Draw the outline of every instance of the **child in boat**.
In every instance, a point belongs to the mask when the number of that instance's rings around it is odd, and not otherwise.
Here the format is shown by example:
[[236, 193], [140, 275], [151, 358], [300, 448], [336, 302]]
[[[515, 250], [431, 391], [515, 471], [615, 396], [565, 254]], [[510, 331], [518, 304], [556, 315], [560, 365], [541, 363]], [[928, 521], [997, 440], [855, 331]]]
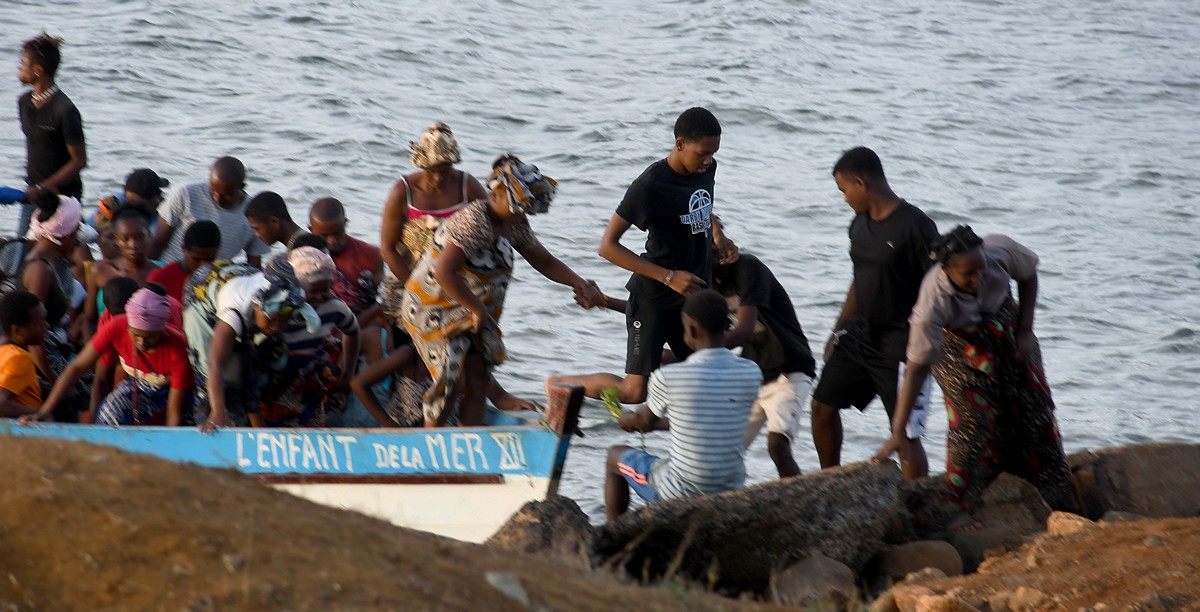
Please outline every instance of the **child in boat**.
[[[303, 321], [292, 320], [281, 334], [290, 354], [287, 368], [273, 376], [263, 394], [262, 415], [268, 427], [324, 427], [326, 413], [345, 410], [348, 384], [357, 367], [360, 344], [360, 335], [357, 319], [346, 304], [331, 294], [330, 287], [336, 270], [332, 258], [322, 250], [311, 246], [299, 246], [285, 256], [308, 302], [321, 321], [316, 329], [308, 329]], [[281, 258], [276, 258], [268, 268], [274, 270]]]
[[108, 281], [117, 276], [131, 277], [144, 286], [150, 273], [159, 267], [157, 263], [148, 259], [147, 254], [149, 235], [149, 219], [141, 209], [134, 207], [124, 207], [115, 212], [112, 219], [112, 227], [121, 257], [111, 260], [96, 261], [93, 265], [89, 278], [88, 297], [84, 304], [84, 314], [80, 323], [86, 336], [91, 334], [91, 323], [98, 323], [98, 318], [104, 312], [103, 287]]
[[[714, 156], [720, 146], [721, 128], [715, 116], [703, 107], [684, 110], [674, 125], [674, 147], [668, 157], [652, 164], [630, 186], [601, 238], [600, 256], [633, 273], [626, 286], [630, 293], [626, 311], [628, 343], [624, 378], [608, 373], [548, 378], [547, 387], [560, 383], [584, 385], [588, 397], [599, 398], [606, 388], [617, 386], [619, 401], [637, 404], [645, 400], [648, 376], [660, 365], [664, 343], [681, 359], [691, 352], [683, 339], [680, 312], [685, 297], [704, 287], [711, 287], [712, 249], [716, 245], [725, 264], [737, 259], [737, 247], [723, 235], [719, 220], [712, 214], [716, 164]], [[621, 244], [620, 239], [632, 225], [648, 233], [645, 252], [640, 256]]]
[[711, 494], [742, 486], [745, 476], [743, 438], [752, 405], [758, 396], [763, 374], [753, 361], [738, 357], [725, 347], [725, 336], [730, 324], [726, 299], [714, 290], [701, 290], [688, 297], [682, 308], [683, 339], [693, 351], [683, 362], [663, 366], [649, 376], [647, 402], [635, 412], [623, 412], [619, 425], [628, 432], [669, 428], [671, 439], [670, 457], [661, 458], [628, 446], [619, 445], [611, 448], [607, 457], [605, 493], [607, 518], [613, 520], [628, 510], [631, 486], [646, 502], [696, 495]]
[[405, 326], [434, 381], [424, 396], [425, 426], [441, 426], [453, 415], [446, 407], [462, 392], [459, 423], [470, 427], [483, 421], [488, 374], [506, 358], [498, 324], [513, 268], [514, 250], [521, 253], [532, 266], [548, 279], [574, 288], [577, 301], [586, 308], [599, 303], [599, 291], [553, 255], [538, 241], [527, 216], [547, 211], [554, 195], [556, 183], [510, 153], [497, 159], [488, 180], [489, 200], [476, 200], [451, 217], [436, 233], [429, 249], [417, 265], [409, 279], [401, 309]]
[[196, 376], [195, 414], [202, 430], [209, 431], [222, 426], [264, 426], [259, 409], [259, 393], [271, 374], [286, 368], [288, 360], [287, 348], [280, 335], [294, 317], [302, 317], [309, 329], [314, 331], [321, 322], [313, 308], [304, 300], [304, 293], [287, 263], [283, 262], [268, 274], [247, 265], [219, 261], [201, 266], [193, 275], [185, 288], [184, 327], [189, 347], [189, 358]]
[[188, 227], [184, 235], [182, 246], [183, 257], [177, 261], [169, 263], [150, 272], [147, 281], [157, 283], [166, 288], [168, 296], [182, 302], [185, 284], [191, 274], [202, 265], [216, 260], [221, 242], [219, 226], [211, 220], [201, 220], [193, 223]]
[[10, 292], [0, 298], [0, 325], [3, 329], [3, 336], [0, 340], [0, 416], [12, 418], [37, 413], [42, 403], [42, 393], [36, 364], [28, 350], [29, 346], [40, 344], [47, 330], [46, 308], [34, 293], [18, 289]]
[[[94, 396], [104, 398], [96, 409], [94, 422], [103, 425], [157, 425], [178, 426], [189, 422], [194, 384], [193, 372], [188, 360], [187, 340], [178, 328], [168, 325], [172, 308], [164, 288], [156, 284], [137, 290], [125, 304], [124, 313], [114, 316], [102, 326], [60, 377], [34, 420], [50, 420], [55, 408], [84, 374], [91, 371], [103, 357], [109, 362], [116, 361], [126, 376], [113, 390], [99, 389]], [[97, 377], [97, 387], [111, 385], [111, 377]]]

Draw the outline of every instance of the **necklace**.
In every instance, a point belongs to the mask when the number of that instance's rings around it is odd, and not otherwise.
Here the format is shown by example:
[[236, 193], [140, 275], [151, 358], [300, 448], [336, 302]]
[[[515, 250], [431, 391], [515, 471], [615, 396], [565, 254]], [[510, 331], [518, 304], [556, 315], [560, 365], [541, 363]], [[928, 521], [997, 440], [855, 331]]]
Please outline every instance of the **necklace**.
[[53, 85], [42, 93], [32, 93], [31, 98], [32, 102], [36, 105], [40, 105], [47, 101], [57, 93], [58, 89], [56, 85]]

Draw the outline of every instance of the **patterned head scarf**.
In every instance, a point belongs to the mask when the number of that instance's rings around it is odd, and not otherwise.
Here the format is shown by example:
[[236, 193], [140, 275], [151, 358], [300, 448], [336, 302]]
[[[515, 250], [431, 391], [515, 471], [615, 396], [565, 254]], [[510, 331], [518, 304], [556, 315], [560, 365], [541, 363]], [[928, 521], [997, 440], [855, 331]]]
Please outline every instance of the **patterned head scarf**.
[[291, 250], [288, 255], [288, 261], [291, 265], [298, 280], [304, 285], [310, 285], [316, 282], [331, 280], [336, 269], [335, 264], [330, 255], [323, 251], [314, 247], [302, 246]]
[[267, 317], [297, 314], [302, 317], [309, 332], [315, 332], [321, 325], [320, 317], [312, 307], [305, 300], [305, 293], [298, 283], [292, 267], [283, 256], [272, 259], [264, 273], [265, 284], [255, 294], [253, 303], [261, 308]]
[[149, 289], [144, 288], [135, 292], [126, 303], [125, 310], [128, 324], [133, 328], [145, 331], [162, 331], [165, 327], [170, 316], [170, 303], [166, 296], [160, 295]]
[[54, 213], [45, 221], [40, 221], [36, 212], [31, 220], [28, 237], [34, 240], [38, 240], [44, 237], [56, 244], [61, 245], [63, 239], [77, 232], [80, 227], [82, 219], [82, 211], [80, 201], [73, 197], [59, 195], [58, 200], [58, 205]]
[[488, 187], [491, 191], [503, 186], [510, 194], [510, 208], [513, 213], [521, 213], [529, 215], [543, 213], [547, 211], [556, 192], [556, 180], [541, 174], [536, 166], [524, 163], [513, 154], [504, 154], [493, 163], [493, 171], [488, 178]]
[[458, 144], [450, 128], [442, 122], [438, 122], [422, 133], [418, 143], [409, 142], [412, 153], [410, 157], [411, 162], [415, 167], [426, 169], [439, 164], [455, 164], [461, 162]]

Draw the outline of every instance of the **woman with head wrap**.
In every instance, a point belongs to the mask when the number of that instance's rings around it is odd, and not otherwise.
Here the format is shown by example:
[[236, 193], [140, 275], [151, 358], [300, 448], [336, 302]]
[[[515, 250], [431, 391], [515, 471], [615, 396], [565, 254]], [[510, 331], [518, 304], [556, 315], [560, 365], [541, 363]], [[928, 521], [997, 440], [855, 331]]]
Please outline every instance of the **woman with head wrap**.
[[555, 193], [556, 182], [510, 154], [497, 159], [488, 180], [489, 199], [474, 201], [449, 220], [438, 232], [408, 281], [402, 308], [404, 324], [434, 381], [424, 396], [425, 426], [441, 425], [453, 417], [444, 407], [461, 391], [459, 422], [464, 425], [480, 425], [484, 411], [484, 396], [491, 370], [506, 359], [498, 325], [517, 250], [545, 278], [574, 288], [578, 302], [588, 308], [600, 301], [599, 291], [551, 254], [538, 240], [526, 216], [546, 212]]
[[56, 406], [64, 400], [79, 379], [105, 358], [118, 364], [126, 377], [115, 389], [111, 389], [112, 376], [102, 376], [97, 384], [110, 387], [96, 391], [100, 406], [92, 406], [98, 425], [160, 425], [177, 426], [185, 423], [189, 418], [194, 383], [192, 369], [188, 362], [186, 339], [180, 330], [167, 324], [172, 314], [170, 304], [161, 287], [139, 289], [125, 304], [125, 313], [114, 316], [100, 328], [80, 353], [63, 372], [35, 419], [50, 419]]
[[[72, 314], [71, 297], [75, 290], [76, 281], [71, 266], [71, 257], [77, 243], [76, 234], [80, 229], [82, 218], [81, 206], [77, 199], [47, 192], [37, 203], [26, 240], [9, 242], [0, 251], [0, 293], [15, 288], [25, 289], [38, 296], [46, 307], [49, 329], [41, 346], [32, 346], [30, 352], [37, 364], [45, 392], [49, 392], [49, 385], [58, 379], [75, 352], [67, 334]], [[72, 389], [72, 393], [55, 416], [60, 421], [74, 422], [87, 404], [90, 393], [91, 377], [87, 376]]]
[[287, 368], [273, 375], [262, 394], [262, 414], [266, 425], [276, 427], [323, 427], [329, 411], [345, 411], [349, 378], [353, 375], [358, 360], [360, 337], [357, 318], [345, 303], [331, 293], [331, 281], [338, 272], [332, 259], [325, 251], [309, 246], [292, 248], [285, 258], [281, 256], [270, 262], [269, 271], [286, 262], [291, 268], [310, 305], [319, 319], [319, 325], [314, 329], [307, 327], [303, 321], [292, 320], [281, 334], [289, 353]]
[[184, 289], [184, 329], [189, 345], [189, 358], [196, 376], [195, 415], [203, 431], [210, 431], [219, 426], [264, 426], [260, 412], [260, 392], [272, 374], [286, 368], [288, 353], [281, 334], [292, 318], [302, 318], [311, 330], [320, 325], [316, 313], [304, 300], [304, 292], [298, 284], [290, 265], [285, 261], [265, 273], [247, 265], [224, 262], [205, 264], [194, 272]]
[[410, 143], [410, 161], [419, 171], [400, 178], [393, 187], [385, 204], [381, 233], [381, 252], [388, 269], [380, 294], [380, 301], [385, 319], [391, 324], [399, 325], [399, 309], [405, 284], [417, 262], [428, 249], [434, 233], [445, 220], [474, 200], [487, 199], [487, 190], [467, 172], [453, 168], [461, 159], [458, 144], [449, 127], [439, 121], [423, 132], [418, 143]]
[[[940, 264], [931, 268], [923, 279], [911, 316], [906, 366], [893, 417], [893, 435], [874, 458], [884, 460], [898, 448], [916, 397], [931, 371], [942, 389], [950, 422], [947, 443], [947, 473], [953, 503], [960, 512], [947, 526], [952, 529], [972, 529], [980, 527], [969, 513], [978, 504], [985, 488], [1004, 470], [1032, 482], [1052, 509], [1073, 512], [1076, 506], [1069, 472], [1054, 414], [1054, 407], [1033, 328], [1037, 289], [1037, 255], [1005, 235], [990, 235], [981, 239], [967, 226], [959, 226], [934, 242], [933, 258]], [[1016, 280], [1019, 304], [1013, 300], [1010, 284]]]

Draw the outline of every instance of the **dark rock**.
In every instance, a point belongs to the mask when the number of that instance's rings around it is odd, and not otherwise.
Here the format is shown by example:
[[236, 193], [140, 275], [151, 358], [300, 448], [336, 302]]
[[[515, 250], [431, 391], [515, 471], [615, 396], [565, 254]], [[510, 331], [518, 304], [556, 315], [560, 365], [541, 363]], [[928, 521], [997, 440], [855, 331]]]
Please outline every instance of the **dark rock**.
[[1011, 550], [1020, 546], [1027, 536], [1043, 532], [1051, 511], [1034, 485], [1020, 478], [1005, 473], [1000, 475], [984, 492], [981, 507], [972, 515], [984, 525], [975, 531], [957, 531], [944, 534], [946, 540], [957, 549], [962, 558], [964, 572], [973, 572], [987, 557], [987, 552], [993, 550]]
[[927, 540], [914, 542], [892, 547], [880, 553], [864, 569], [863, 574], [868, 583], [884, 585], [903, 579], [910, 574], [926, 568], [934, 568], [940, 570], [945, 576], [954, 576], [961, 575], [963, 570], [963, 561], [957, 550], [947, 542], [939, 540]]
[[816, 607], [823, 608], [846, 609], [850, 602], [858, 600], [858, 592], [853, 571], [845, 565], [823, 555], [818, 554], [795, 564], [772, 576], [770, 589], [772, 602], [780, 605], [810, 608]]
[[553, 497], [543, 501], [528, 502], [495, 534], [487, 541], [489, 545], [536, 555], [546, 556], [577, 569], [587, 570], [592, 567], [592, 550], [594, 531], [586, 515], [573, 500], [565, 497]]
[[772, 572], [819, 552], [857, 571], [891, 539], [905, 530], [906, 513], [899, 502], [900, 473], [894, 463], [856, 464], [715, 495], [660, 502], [624, 516], [599, 528], [596, 543], [598, 557], [605, 566], [625, 569], [632, 577], [654, 579], [677, 576], [725, 591], [766, 593]]
[[1189, 517], [1200, 515], [1200, 444], [1158, 443], [1076, 453], [1068, 457], [1074, 476], [1078, 496], [1088, 517], [1095, 519], [1112, 510], [1134, 513], [1150, 518]]

